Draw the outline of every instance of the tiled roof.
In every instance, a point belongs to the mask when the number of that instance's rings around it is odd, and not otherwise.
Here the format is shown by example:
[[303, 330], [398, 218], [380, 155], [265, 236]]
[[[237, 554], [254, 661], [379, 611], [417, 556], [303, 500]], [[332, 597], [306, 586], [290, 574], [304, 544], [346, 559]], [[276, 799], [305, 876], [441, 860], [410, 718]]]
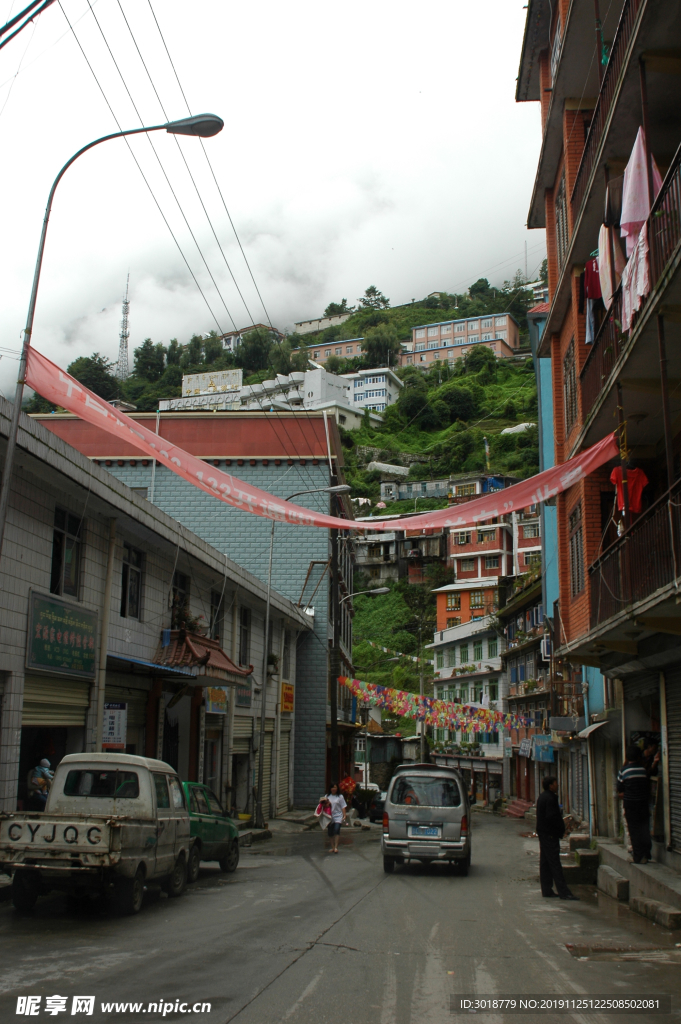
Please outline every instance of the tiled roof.
[[528, 310], [528, 313], [539, 313], [548, 312], [550, 308], [550, 304], [548, 302], [540, 303]]
[[[249, 676], [253, 671], [253, 666], [243, 667], [237, 666], [224, 652], [217, 641], [196, 633], [182, 629], [165, 631], [156, 656], [156, 663], [171, 667], [184, 667], [193, 669], [198, 675], [217, 680], [230, 681]], [[162, 641], [169, 640], [165, 647]]]

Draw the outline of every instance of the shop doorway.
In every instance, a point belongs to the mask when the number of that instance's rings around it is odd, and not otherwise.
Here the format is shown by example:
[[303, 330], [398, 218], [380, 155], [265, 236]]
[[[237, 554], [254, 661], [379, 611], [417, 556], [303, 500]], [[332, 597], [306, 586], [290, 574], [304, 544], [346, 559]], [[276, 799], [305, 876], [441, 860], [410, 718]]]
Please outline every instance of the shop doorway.
[[[44, 758], [50, 761], [53, 771], [68, 751], [68, 727], [35, 727], [29, 726], [22, 728], [20, 755], [18, 796], [18, 810], [26, 809], [27, 801], [28, 773]], [[75, 731], [83, 732], [77, 728]]]
[[250, 794], [249, 789], [249, 754], [242, 753], [233, 755], [232, 762], [232, 809], [235, 814], [242, 813], [248, 813]]

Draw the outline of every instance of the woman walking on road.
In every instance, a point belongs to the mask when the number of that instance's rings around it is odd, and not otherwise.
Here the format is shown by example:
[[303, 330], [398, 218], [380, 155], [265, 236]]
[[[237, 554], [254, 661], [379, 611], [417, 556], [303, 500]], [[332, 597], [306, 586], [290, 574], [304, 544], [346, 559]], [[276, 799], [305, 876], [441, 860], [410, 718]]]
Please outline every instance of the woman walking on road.
[[330, 786], [328, 795], [325, 798], [331, 806], [331, 820], [327, 828], [328, 834], [331, 840], [331, 853], [338, 854], [339, 838], [342, 823], [346, 821], [346, 802], [344, 797], [339, 790], [338, 784], [334, 782]]

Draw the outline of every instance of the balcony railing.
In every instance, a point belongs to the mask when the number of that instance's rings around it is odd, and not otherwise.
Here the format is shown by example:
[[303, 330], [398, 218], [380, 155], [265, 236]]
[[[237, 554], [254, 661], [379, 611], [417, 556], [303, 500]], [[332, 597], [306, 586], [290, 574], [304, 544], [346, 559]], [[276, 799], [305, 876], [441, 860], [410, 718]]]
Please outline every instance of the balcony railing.
[[[681, 147], [678, 148], [652, 209], [648, 222], [648, 232], [650, 275], [650, 295], [663, 275], [681, 240]], [[586, 419], [602, 390], [627, 342], [627, 337], [622, 331], [622, 292], [620, 286], [615, 293], [613, 302], [596, 336], [590, 353], [580, 374], [582, 417]], [[645, 298], [641, 308], [634, 316], [634, 320], [639, 318], [649, 299]]]
[[643, 600], [674, 581], [678, 574], [679, 540], [681, 536], [681, 508], [679, 504], [681, 485], [680, 480], [636, 520], [589, 568], [591, 599], [591, 625], [592, 629], [633, 604]]
[[644, 0], [625, 0], [611, 50], [600, 91], [587, 136], [571, 197], [573, 224], [575, 223], [594, 164], [611, 107], [638, 12]]

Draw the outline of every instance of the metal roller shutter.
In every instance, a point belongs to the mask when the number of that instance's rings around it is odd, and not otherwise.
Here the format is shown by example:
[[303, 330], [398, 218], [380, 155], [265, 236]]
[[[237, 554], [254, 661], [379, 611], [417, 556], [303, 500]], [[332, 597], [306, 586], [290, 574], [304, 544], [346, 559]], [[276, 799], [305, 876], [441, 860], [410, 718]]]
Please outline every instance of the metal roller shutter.
[[127, 704], [127, 728], [138, 728], [146, 725], [146, 717], [148, 698], [148, 691], [125, 686], [115, 685], [107, 683], [105, 691], [105, 702], [122, 702]]
[[90, 702], [90, 682], [86, 680], [64, 680], [55, 678], [26, 675], [24, 685], [24, 696], [22, 718], [22, 726], [85, 726], [87, 712]]
[[250, 744], [253, 731], [253, 719], [251, 716], [239, 715], [234, 716], [233, 731], [232, 754], [249, 754]]
[[[278, 791], [277, 814], [282, 814], [288, 812], [289, 786], [290, 738], [290, 722], [286, 723], [282, 722], [281, 725], [279, 751], [278, 766]], [[288, 729], [284, 729], [284, 725], [288, 725]]]
[[648, 671], [643, 673], [638, 673], [626, 678], [623, 682], [623, 686], [625, 705], [639, 698], [652, 695], [659, 692], [659, 673]]
[[669, 776], [669, 792], [671, 843], [673, 850], [681, 853], [681, 668], [665, 669], [667, 726], [667, 741]]
[[[263, 797], [262, 802], [263, 814], [265, 818], [269, 817], [271, 786], [272, 746], [273, 732], [266, 732], [265, 736], [264, 755]], [[259, 777], [259, 767], [256, 773], [256, 781]]]

